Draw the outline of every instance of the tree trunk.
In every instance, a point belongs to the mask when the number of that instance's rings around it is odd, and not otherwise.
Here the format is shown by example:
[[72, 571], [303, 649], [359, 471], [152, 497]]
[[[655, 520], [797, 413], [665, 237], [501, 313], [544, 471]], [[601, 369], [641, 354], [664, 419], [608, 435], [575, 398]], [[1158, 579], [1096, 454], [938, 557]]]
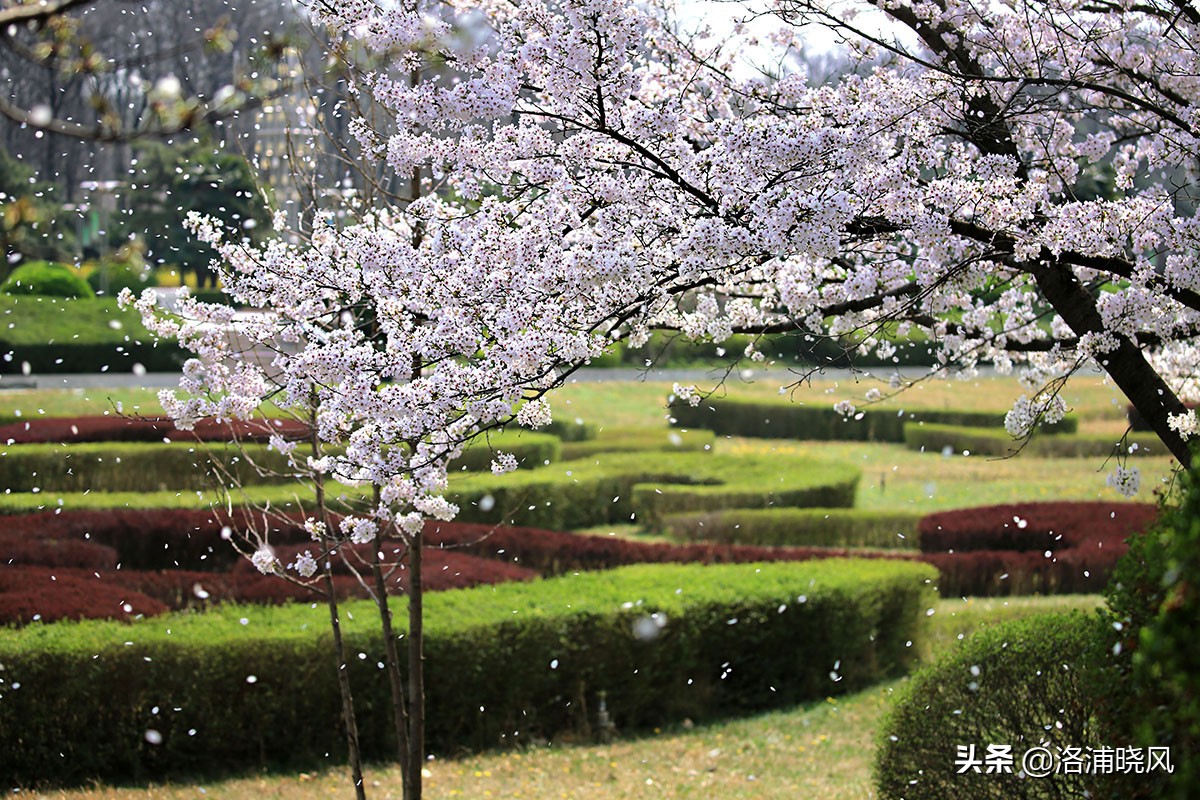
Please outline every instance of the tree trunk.
[[[380, 616], [381, 631], [385, 645], [385, 656], [393, 706], [393, 722], [397, 738], [397, 761], [401, 768], [402, 784], [402, 797], [408, 798], [410, 794], [408, 717], [405, 701], [403, 679], [400, 669], [398, 650], [382, 565], [383, 545], [382, 530], [375, 540], [374, 560], [372, 567], [377, 606]], [[380, 490], [377, 485], [374, 491], [376, 507], [378, 506]]]
[[[1169, 426], [1168, 415], [1184, 413], [1187, 409], [1154, 368], [1148, 363], [1142, 350], [1125, 337], [1118, 335], [1118, 348], [1097, 357], [1101, 365], [1176, 459], [1186, 468], [1191, 466], [1191, 450], [1180, 434]], [[1078, 336], [1103, 333], [1105, 328], [1093, 298], [1080, 283], [1070, 268], [1065, 265], [1046, 263], [1032, 270], [1039, 288], [1055, 309]]]
[[[348, 754], [357, 800], [365, 800], [366, 796], [353, 696], [349, 679], [348, 666], [340, 623], [336, 590], [333, 579], [331, 557], [323, 557], [323, 574], [327, 597], [339, 688], [348, 749]], [[318, 517], [327, 532], [331, 530], [327, 510], [323, 474], [317, 473], [314, 478], [315, 499]], [[312, 394], [313, 402], [310, 408], [309, 431], [310, 448], [313, 458], [319, 458], [319, 445], [316, 422], [316, 393]]]
[[423, 632], [423, 593], [422, 562], [423, 530], [419, 530], [413, 537], [409, 552], [409, 640], [408, 644], [409, 666], [409, 700], [410, 706], [409, 725], [408, 782], [406, 800], [422, 800], [422, 771], [425, 758], [424, 749], [424, 724], [425, 718]]

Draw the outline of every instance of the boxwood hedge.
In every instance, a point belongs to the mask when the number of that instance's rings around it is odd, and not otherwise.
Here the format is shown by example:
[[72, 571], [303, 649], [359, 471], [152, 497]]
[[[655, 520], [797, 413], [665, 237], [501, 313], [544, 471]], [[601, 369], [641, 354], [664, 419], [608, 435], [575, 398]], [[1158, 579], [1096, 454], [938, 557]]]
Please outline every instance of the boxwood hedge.
[[915, 512], [893, 511], [873, 511], [845, 508], [775, 508], [771, 509], [737, 509], [669, 515], [664, 520], [664, 529], [671, 537], [681, 541], [708, 541], [725, 543], [770, 546], [884, 548], [889, 549], [920, 549], [918, 527], [922, 514]]
[[514, 472], [501, 476], [475, 475], [452, 481], [448, 495], [463, 509], [459, 518], [465, 521], [498, 522], [565, 530], [635, 520], [651, 528], [659, 526], [666, 515], [688, 511], [781, 506], [852, 507], [859, 473], [854, 467], [783, 455], [729, 455], [698, 453], [662, 453], [650, 458], [638, 453], [618, 453], [556, 464], [547, 469]]
[[[1022, 757], [1028, 749], [1042, 745], [1058, 758], [1061, 748], [1077, 748], [1086, 759], [1089, 747], [1099, 746], [1092, 723], [1095, 710], [1090, 673], [1095, 669], [1092, 642], [1098, 632], [1098, 619], [1077, 615], [1046, 615], [1001, 624], [975, 634], [949, 656], [918, 672], [901, 690], [879, 731], [875, 778], [881, 800], [983, 800], [1062, 799], [1095, 796], [1094, 775], [1060, 771], [1045, 777], [1030, 777], [1022, 771]], [[1010, 771], [987, 772], [984, 757], [991, 745], [1010, 746], [1013, 759]], [[959, 747], [973, 747], [979, 768], [959, 773]]]
[[[672, 423], [681, 427], [698, 427], [712, 430], [721, 435], [767, 438], [786, 438], [812, 440], [858, 440], [903, 443], [906, 424], [915, 422], [1003, 429], [1005, 412], [954, 411], [939, 409], [912, 409], [894, 410], [867, 408], [847, 419], [830, 405], [811, 406], [783, 399], [772, 400], [727, 397], [707, 399], [695, 407], [677, 401], [671, 405]], [[1075, 432], [1078, 419], [1069, 415], [1060, 422], [1042, 429], [1062, 433]]]
[[[1024, 443], [1015, 439], [1003, 429], [997, 429], [952, 425], [907, 423], [904, 427], [904, 440], [908, 448], [928, 452], [941, 452], [946, 449], [956, 452], [967, 451], [976, 455], [1003, 457], [1013, 455], [1019, 451], [1031, 457], [1058, 458], [1106, 458], [1117, 452], [1126, 453], [1117, 437], [1101, 435], [1064, 434], [1052, 435], [1036, 435]], [[1166, 450], [1153, 435], [1137, 439], [1139, 446], [1131, 455], [1162, 455]]]
[[[909, 665], [936, 575], [930, 567], [910, 563], [830, 560], [818, 563], [721, 566], [640, 566], [534, 582], [438, 593], [427, 598], [428, 740], [433, 753], [532, 741], [570, 731], [586, 734], [602, 690], [616, 725], [628, 731], [685, 717], [696, 719], [777, 706], [870, 684]], [[343, 757], [336, 683], [325, 609], [302, 604], [278, 607], [220, 607], [202, 615], [175, 614], [128, 624], [99, 622], [63, 623], [0, 631], [0, 786], [205, 775], [253, 767], [311, 766]], [[360, 730], [368, 758], [391, 752], [390, 704], [372, 606], [349, 602], [343, 609]]]
[[631, 428], [618, 427], [600, 429], [594, 438], [583, 441], [564, 442], [562, 446], [562, 458], [570, 460], [588, 458], [603, 452], [683, 452], [711, 450], [715, 442], [715, 435], [710, 431], [698, 429], [675, 430], [667, 428]]
[[[263, 444], [247, 443], [235, 446], [215, 442], [208, 445], [185, 442], [96, 442], [63, 444], [25, 444], [0, 446], [0, 483], [15, 492], [65, 492], [90, 490], [96, 492], [153, 491], [174, 489], [197, 490], [212, 485], [206, 466], [213, 459], [226, 464], [244, 486], [292, 481], [286, 460]], [[459, 459], [451, 463], [451, 469], [488, 470], [496, 452], [511, 452], [523, 466], [538, 466], [558, 458], [559, 442], [556, 437], [531, 432], [509, 433], [495, 434], [468, 447]], [[250, 462], [270, 470], [265, 474], [250, 466]]]

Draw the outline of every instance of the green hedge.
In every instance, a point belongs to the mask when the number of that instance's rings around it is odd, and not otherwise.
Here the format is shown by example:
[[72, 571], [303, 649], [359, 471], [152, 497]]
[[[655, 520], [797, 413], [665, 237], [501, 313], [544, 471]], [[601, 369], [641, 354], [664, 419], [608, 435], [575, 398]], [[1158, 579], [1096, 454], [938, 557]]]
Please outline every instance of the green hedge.
[[[678, 426], [710, 429], [721, 435], [791, 439], [903, 442], [906, 424], [915, 422], [978, 427], [994, 427], [1003, 431], [1005, 413], [917, 409], [892, 410], [867, 408], [848, 418], [833, 409], [832, 404], [806, 405], [786, 400], [759, 400], [726, 397], [706, 400], [694, 407], [677, 401], [671, 405], [672, 423]], [[1077, 430], [1078, 420], [1072, 414], [1061, 421], [1042, 430], [1069, 433]]]
[[287, 472], [286, 460], [263, 445], [247, 444], [238, 449], [215, 445], [210, 448], [184, 442], [160, 443], [106, 443], [11, 445], [0, 449], [0, 483], [14, 492], [69, 492], [76, 491], [109, 492], [179, 490], [201, 490], [210, 486], [211, 481], [205, 466], [211, 456], [226, 462], [244, 485], [289, 481], [287, 477], [259, 476], [246, 460]]
[[537, 432], [554, 435], [564, 442], [579, 442], [594, 439], [598, 434], [599, 428], [594, 424], [585, 422], [581, 419], [563, 420], [555, 418], [550, 424], [537, 429]]
[[498, 477], [490, 475], [466, 476], [452, 481], [448, 497], [462, 508], [459, 518], [465, 521], [508, 523], [562, 530], [635, 520], [651, 528], [660, 525], [665, 515], [687, 511], [779, 506], [852, 507], [860, 472], [851, 466], [780, 455], [727, 455], [700, 453], [655, 454], [652, 459], [641, 453], [616, 453], [583, 460], [562, 462], [541, 470], [519, 471]]
[[[19, 444], [0, 448], [0, 484], [14, 492], [69, 492], [90, 490], [94, 492], [196, 490], [208, 488], [211, 484], [206, 466], [213, 457], [230, 466], [243, 486], [285, 482], [292, 480], [285, 458], [263, 444], [246, 443], [237, 447], [213, 444], [207, 446], [183, 442], [98, 442], [67, 444]], [[524, 466], [541, 466], [544, 462], [557, 460], [559, 443], [557, 437], [527, 432], [500, 434], [471, 446], [452, 465], [452, 469], [489, 470], [496, 451], [513, 453]], [[246, 463], [246, 459], [269, 468], [281, 475], [261, 475]]]
[[710, 431], [696, 429], [676, 430], [665, 428], [629, 428], [616, 427], [600, 429], [594, 438], [586, 441], [564, 442], [562, 449], [562, 458], [570, 460], [587, 458], [603, 452], [682, 452], [711, 450], [715, 442], [715, 434]]
[[[908, 424], [904, 425], [904, 440], [909, 449], [940, 453], [947, 448], [956, 453], [967, 451], [974, 455], [1003, 457], [1012, 455], [1019, 451], [1032, 457], [1057, 458], [1103, 458], [1113, 455], [1120, 442], [1112, 436], [1071, 434], [1053, 435], [1036, 435], [1023, 445], [1005, 431], [986, 428], [933, 424]], [[1161, 455], [1166, 451], [1156, 438], [1151, 435], [1143, 437], [1133, 455]]]
[[[1091, 643], [1099, 633], [1097, 618], [1078, 615], [1046, 615], [1001, 624], [977, 633], [948, 656], [917, 673], [900, 692], [879, 730], [875, 778], [881, 800], [960, 800], [964, 798], [1083, 798], [1091, 775], [1056, 775], [1037, 779], [1019, 776], [1024, 751], [1035, 746], [1085, 748], [1104, 744], [1095, 740], [1091, 719], [1095, 709], [1090, 695]], [[958, 773], [955, 764], [959, 746], [975, 745], [977, 757], [982, 758], [989, 744], [1011, 745], [1015, 760], [1010, 774]]]
[[497, 432], [471, 442], [464, 450], [463, 454], [449, 465], [451, 470], [490, 471], [492, 461], [499, 452], [513, 454], [522, 468], [536, 468], [561, 459], [561, 447], [559, 438], [554, 435], [516, 429], [512, 431]]
[[[426, 597], [428, 737], [431, 752], [444, 753], [588, 732], [602, 690], [616, 726], [627, 732], [684, 718], [700, 719], [779, 706], [865, 686], [905, 669], [919, 641], [937, 573], [923, 564], [830, 560], [818, 563], [715, 566], [646, 565], [530, 583], [437, 593]], [[201, 615], [171, 615], [128, 624], [87, 622], [0, 630], [0, 753], [0, 786], [149, 779], [266, 767], [310, 768], [344, 756], [325, 607], [300, 604], [281, 607], [220, 607]], [[361, 737], [368, 758], [385, 758], [392, 748], [389, 696], [372, 606], [358, 601], [343, 609]], [[157, 745], [147, 742], [148, 730], [162, 737]]]
[[704, 541], [749, 545], [854, 548], [919, 549], [918, 524], [923, 514], [916, 512], [892, 511], [870, 511], [847, 508], [776, 508], [772, 509], [741, 509], [668, 515], [664, 520], [664, 531], [674, 539], [687, 542]]
[[93, 289], [75, 268], [61, 263], [42, 261], [32, 261], [16, 267], [0, 285], [0, 293], [11, 295], [41, 296], [67, 298], [90, 298], [94, 296]]

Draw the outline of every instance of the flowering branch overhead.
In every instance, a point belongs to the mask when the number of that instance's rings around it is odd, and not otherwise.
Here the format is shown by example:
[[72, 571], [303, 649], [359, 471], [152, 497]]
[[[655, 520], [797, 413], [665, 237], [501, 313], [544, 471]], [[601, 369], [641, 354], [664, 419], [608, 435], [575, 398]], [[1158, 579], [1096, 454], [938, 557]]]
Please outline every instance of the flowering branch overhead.
[[[186, 300], [182, 319], [156, 316], [149, 295], [137, 302], [161, 333], [175, 336], [197, 356], [186, 368], [183, 398], [165, 397], [169, 412], [183, 420], [247, 415], [265, 399], [300, 405], [316, 386], [320, 440], [346, 446], [304, 467], [383, 487], [377, 517], [454, 515], [443, 499], [445, 463], [474, 433], [516, 419], [535, 426], [550, 420], [541, 398], [566, 375], [622, 338], [638, 346], [659, 326], [719, 342], [734, 333], [801, 329], [835, 336], [866, 330], [861, 346], [888, 356], [895, 347], [882, 332], [923, 332], [943, 364], [1019, 369], [1042, 387], [1092, 359], [1106, 369], [1181, 463], [1190, 462], [1180, 391], [1195, 370], [1194, 345], [1200, 318], [1200, 225], [1193, 198], [1200, 114], [1196, 19], [1175, 3], [1153, 2], [1130, 7], [1059, 0], [981, 7], [963, 2], [886, 3], [881, 10], [917, 35], [916, 48], [894, 47], [888, 64], [817, 85], [798, 66], [773, 80], [740, 77], [720, 42], [678, 37], [666, 13], [616, 0], [511, 3], [496, 0], [416, 11], [331, 0], [316, 7], [319, 20], [396, 61], [363, 77], [365, 89], [396, 121], [388, 130], [357, 120], [352, 127], [364, 152], [403, 178], [420, 173], [425, 193], [336, 228], [319, 224], [304, 245], [275, 241], [253, 250], [196, 219], [197, 235], [219, 248], [227, 290], [272, 315], [235, 322], [229, 309]], [[857, 36], [866, 57], [884, 41], [810, 2], [784, 1], [779, 12], [789, 22], [818, 21]], [[1061, 412], [1057, 392], [1032, 387], [1011, 415], [1013, 431]], [[227, 329], [233, 324], [239, 341], [272, 347], [271, 365], [238, 359]], [[467, 15], [491, 31], [485, 45], [454, 35]]]

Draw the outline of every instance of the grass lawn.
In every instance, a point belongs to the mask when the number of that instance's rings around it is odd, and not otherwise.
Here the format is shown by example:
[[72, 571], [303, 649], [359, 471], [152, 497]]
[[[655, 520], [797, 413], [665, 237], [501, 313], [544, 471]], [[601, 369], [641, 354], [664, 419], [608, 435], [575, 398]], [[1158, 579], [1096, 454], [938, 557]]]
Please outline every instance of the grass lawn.
[[119, 309], [116, 298], [94, 298], [83, 300], [70, 300], [52, 297], [0, 295], [0, 340], [15, 345], [80, 342], [121, 344], [133, 339], [152, 341], [153, 337], [145, 328], [137, 311], [133, 309]]
[[[791, 709], [697, 727], [682, 725], [650, 735], [594, 746], [564, 744], [430, 761], [424, 794], [430, 798], [534, 798], [538, 800], [617, 800], [623, 798], [720, 798], [724, 800], [836, 800], [872, 797], [871, 773], [875, 732], [896, 682], [888, 682], [853, 694], [808, 703]], [[246, 800], [277, 798], [300, 800], [349, 796], [348, 776], [344, 769], [336, 768], [297, 775], [270, 775], [203, 784], [185, 784], [139, 788], [99, 788], [32, 795], [63, 800], [178, 800], [212, 797]], [[1092, 609], [1100, 603], [1097, 596], [1061, 596], [1045, 598], [1004, 598], [937, 601], [930, 623], [927, 657], [935, 657], [980, 626], [1049, 610]], [[398, 772], [377, 765], [367, 771], [368, 795], [373, 798], [400, 798]]]

